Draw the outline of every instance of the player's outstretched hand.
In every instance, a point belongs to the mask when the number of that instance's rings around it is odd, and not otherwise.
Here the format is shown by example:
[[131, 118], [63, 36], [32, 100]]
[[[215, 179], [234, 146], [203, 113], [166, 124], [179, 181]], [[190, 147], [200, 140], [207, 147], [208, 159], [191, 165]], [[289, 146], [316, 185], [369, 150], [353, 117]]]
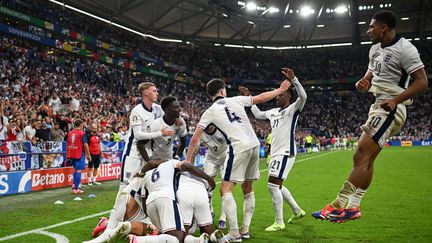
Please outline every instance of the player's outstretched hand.
[[367, 79], [362, 78], [362, 79], [359, 80], [355, 85], [358, 91], [367, 91], [369, 89], [370, 83]]
[[163, 129], [161, 130], [162, 136], [169, 136], [174, 135], [175, 131]]
[[244, 86], [240, 85], [238, 89], [239, 89], [240, 94], [246, 96], [250, 96], [251, 94], [248, 88]]
[[284, 91], [288, 90], [291, 85], [291, 84], [287, 79], [283, 81], [280, 85], [280, 90], [281, 88], [283, 92]]
[[381, 108], [382, 108], [387, 111], [391, 111], [394, 110], [397, 105], [397, 104], [394, 100], [390, 99], [389, 100], [385, 100], [384, 102], [380, 104]]
[[214, 190], [216, 186], [215, 182], [213, 178], [209, 178], [207, 181], [209, 185], [210, 189], [210, 191], [213, 191]]
[[293, 78], [294, 80], [295, 75], [293, 70], [288, 68], [282, 68], [282, 73], [286, 79], [287, 78], [290, 82]]

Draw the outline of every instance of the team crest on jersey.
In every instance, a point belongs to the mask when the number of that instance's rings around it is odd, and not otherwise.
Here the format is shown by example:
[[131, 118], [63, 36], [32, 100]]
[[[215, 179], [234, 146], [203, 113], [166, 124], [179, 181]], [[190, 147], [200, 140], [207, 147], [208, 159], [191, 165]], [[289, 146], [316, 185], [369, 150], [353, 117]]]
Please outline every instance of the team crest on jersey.
[[134, 122], [138, 120], [138, 116], [134, 115], [132, 119], [133, 122], [134, 120]]
[[387, 63], [389, 62], [392, 56], [392, 54], [391, 53], [387, 53], [385, 57], [384, 58], [384, 62]]
[[217, 139], [218, 143], [222, 143], [223, 141], [223, 139], [219, 138]]
[[217, 103], [222, 105], [226, 103], [225, 102], [224, 100], [218, 100]]
[[286, 111], [282, 111], [281, 115], [284, 116], [285, 112]]

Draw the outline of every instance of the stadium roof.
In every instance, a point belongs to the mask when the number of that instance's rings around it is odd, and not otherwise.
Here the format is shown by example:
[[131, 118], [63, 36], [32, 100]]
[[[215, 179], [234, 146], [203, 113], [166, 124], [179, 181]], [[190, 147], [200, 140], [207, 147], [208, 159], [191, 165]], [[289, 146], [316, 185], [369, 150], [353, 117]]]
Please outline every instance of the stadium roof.
[[155, 35], [159, 37], [172, 38], [199, 44], [235, 44], [257, 46], [293, 46], [350, 42], [357, 43], [370, 41], [366, 33], [372, 15], [380, 9], [390, 9], [397, 13], [399, 20], [397, 28], [398, 32], [409, 38], [425, 38], [432, 35], [432, 20], [425, 17], [431, 16], [432, 2], [427, 0], [380, 0], [376, 1], [358, 0], [326, 0], [315, 1], [293, 0], [241, 0], [138, 0], [75, 0], [64, 2], [78, 8], [141, 32]]

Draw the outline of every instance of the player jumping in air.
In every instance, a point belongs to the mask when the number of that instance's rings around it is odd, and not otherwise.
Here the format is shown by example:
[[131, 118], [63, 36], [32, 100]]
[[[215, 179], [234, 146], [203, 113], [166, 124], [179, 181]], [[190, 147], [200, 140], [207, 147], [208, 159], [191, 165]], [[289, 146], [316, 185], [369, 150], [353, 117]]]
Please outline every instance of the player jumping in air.
[[[424, 67], [417, 50], [409, 41], [395, 33], [396, 16], [393, 12], [385, 10], [377, 13], [372, 17], [367, 33], [370, 37], [373, 44], [369, 53], [369, 65], [365, 76], [356, 83], [356, 88], [360, 91], [368, 91], [374, 94], [376, 101], [371, 105], [366, 123], [361, 126], [363, 132], [360, 138], [353, 158], [354, 165], [350, 175], [343, 185], [335, 200], [330, 204], [326, 205], [322, 210], [312, 213], [313, 217], [334, 222], [345, 222], [350, 220], [357, 219], [361, 216], [360, 203], [372, 180], [375, 160], [388, 139], [399, 131], [405, 122], [406, 118], [406, 106], [412, 103], [411, 98], [427, 88], [428, 83]], [[412, 83], [408, 86], [410, 79]]]

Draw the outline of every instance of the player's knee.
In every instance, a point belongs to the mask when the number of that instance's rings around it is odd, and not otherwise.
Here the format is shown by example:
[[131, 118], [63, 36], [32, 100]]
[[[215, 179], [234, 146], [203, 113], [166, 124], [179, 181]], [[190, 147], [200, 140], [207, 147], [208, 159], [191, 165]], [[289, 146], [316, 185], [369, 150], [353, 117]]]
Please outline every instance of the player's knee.
[[251, 181], [247, 181], [249, 182], [245, 182], [242, 184], [242, 188], [243, 194], [247, 194], [253, 191], [253, 185]]

